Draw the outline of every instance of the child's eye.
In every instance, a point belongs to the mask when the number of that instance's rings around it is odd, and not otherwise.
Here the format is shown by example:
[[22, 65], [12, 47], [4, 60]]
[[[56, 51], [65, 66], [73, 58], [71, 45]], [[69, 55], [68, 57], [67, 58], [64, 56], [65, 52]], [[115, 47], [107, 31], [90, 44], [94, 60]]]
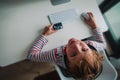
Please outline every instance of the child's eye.
[[74, 57], [78, 54], [76, 53], [72, 53], [72, 56], [70, 57]]

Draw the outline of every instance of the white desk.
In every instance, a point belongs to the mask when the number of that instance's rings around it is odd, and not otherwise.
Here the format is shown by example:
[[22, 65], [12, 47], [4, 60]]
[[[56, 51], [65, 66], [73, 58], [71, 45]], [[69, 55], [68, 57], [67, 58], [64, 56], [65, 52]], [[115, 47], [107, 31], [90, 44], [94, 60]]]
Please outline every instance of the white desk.
[[[26, 58], [26, 54], [28, 49], [31, 44], [42, 31], [45, 26], [50, 24], [47, 16], [50, 14], [74, 8], [78, 9], [79, 15], [83, 12], [86, 11], [92, 11], [95, 16], [96, 21], [101, 28], [102, 26], [102, 30], [105, 31], [107, 30], [107, 27], [105, 23], [98, 7], [95, 0], [71, 0], [70, 2], [63, 4], [55, 6], [51, 5], [51, 4], [50, 0], [21, 0], [14, 1], [12, 0], [7, 2], [6, 1], [2, 2], [1, 0], [0, 5], [0, 66], [4, 66], [17, 62]], [[90, 32], [88, 28], [83, 22], [80, 18], [79, 20], [71, 22], [67, 24], [63, 24], [63, 29], [58, 31], [57, 33], [52, 35], [48, 37], [49, 41], [48, 45], [45, 46], [44, 49], [45, 50], [51, 49], [58, 46], [65, 44], [66, 44], [69, 38], [74, 37], [78, 39], [82, 39], [86, 37], [91, 36]]]

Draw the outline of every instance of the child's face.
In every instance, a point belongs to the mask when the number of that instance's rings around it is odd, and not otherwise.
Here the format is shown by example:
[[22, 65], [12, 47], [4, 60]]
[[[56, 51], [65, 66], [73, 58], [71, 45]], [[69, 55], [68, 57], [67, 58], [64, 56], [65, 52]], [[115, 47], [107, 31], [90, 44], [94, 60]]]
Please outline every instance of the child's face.
[[91, 60], [92, 56], [93, 58], [92, 51], [87, 45], [87, 44], [80, 40], [78, 40], [74, 38], [73, 38], [69, 40], [66, 48], [67, 55], [69, 62], [74, 62], [72, 61], [76, 62], [80, 62], [80, 59], [87, 58], [89, 58], [89, 56]]

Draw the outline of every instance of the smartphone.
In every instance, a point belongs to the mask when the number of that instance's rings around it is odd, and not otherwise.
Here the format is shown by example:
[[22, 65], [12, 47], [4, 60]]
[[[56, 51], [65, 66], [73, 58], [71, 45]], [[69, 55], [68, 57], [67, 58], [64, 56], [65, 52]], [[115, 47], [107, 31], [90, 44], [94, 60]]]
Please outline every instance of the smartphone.
[[56, 30], [62, 29], [63, 27], [61, 22], [57, 23], [56, 22], [53, 26], [53, 29]]

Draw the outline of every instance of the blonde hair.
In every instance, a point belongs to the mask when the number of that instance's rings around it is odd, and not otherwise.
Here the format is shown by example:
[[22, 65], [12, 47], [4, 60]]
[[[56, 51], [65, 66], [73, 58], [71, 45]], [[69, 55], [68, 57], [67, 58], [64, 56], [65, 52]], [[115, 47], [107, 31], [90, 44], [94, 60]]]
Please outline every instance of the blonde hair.
[[92, 65], [91, 62], [90, 64], [88, 59], [83, 59], [79, 62], [81, 63], [74, 64], [74, 62], [71, 68], [68, 64], [68, 70], [67, 68], [68, 73], [70, 73], [75, 79], [82, 80], [93, 80], [97, 74], [101, 71], [102, 67], [103, 56], [101, 54], [94, 50], [92, 50], [92, 51], [94, 58]]

